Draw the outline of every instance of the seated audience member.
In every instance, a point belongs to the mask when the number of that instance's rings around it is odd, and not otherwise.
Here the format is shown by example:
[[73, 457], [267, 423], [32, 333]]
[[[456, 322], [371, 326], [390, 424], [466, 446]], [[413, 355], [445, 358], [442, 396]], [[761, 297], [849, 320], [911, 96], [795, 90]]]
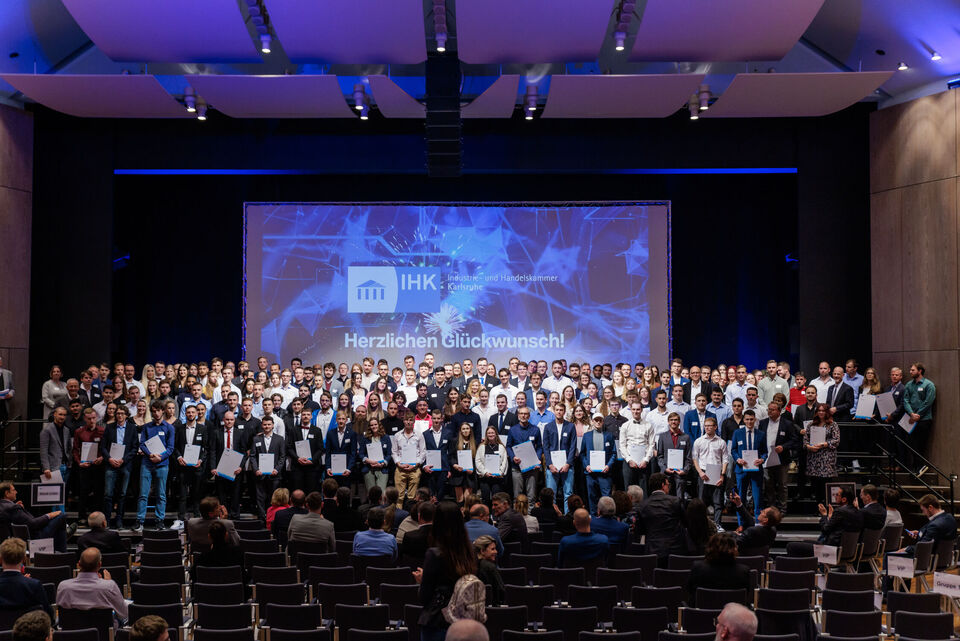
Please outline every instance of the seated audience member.
[[747, 556], [762, 553], [764, 548], [768, 549], [773, 546], [777, 535], [777, 527], [781, 521], [782, 515], [776, 507], [768, 507], [762, 510], [755, 524], [753, 517], [739, 495], [734, 492], [731, 497], [733, 503], [741, 517], [744, 529], [736, 537], [739, 554]]
[[584, 503], [582, 499], [579, 495], [573, 494], [567, 498], [567, 513], [558, 517], [556, 521], [556, 527], [555, 531], [563, 535], [573, 535], [576, 531], [573, 519], [573, 515], [576, 510], [584, 507]]
[[502, 543], [517, 542], [521, 544], [521, 549], [526, 550], [528, 539], [527, 527], [524, 518], [512, 509], [509, 496], [503, 491], [492, 496], [492, 503], [493, 513], [496, 518], [496, 524]]
[[429, 488], [421, 487], [416, 492], [413, 499], [407, 502], [407, 508], [409, 512], [405, 518], [395, 527], [395, 533], [397, 538], [398, 544], [402, 543], [406, 533], [418, 529], [419, 525], [417, 514], [418, 506], [423, 502], [431, 502], [431, 496]]
[[225, 506], [221, 505], [217, 497], [209, 496], [201, 500], [200, 505], [201, 516], [189, 519], [187, 523], [187, 537], [190, 542], [194, 551], [202, 551], [208, 547], [209, 543], [208, 531], [211, 525], [215, 522], [223, 523], [231, 543], [239, 546], [239, 538], [232, 520], [227, 519], [228, 514]]
[[376, 484], [367, 490], [367, 501], [359, 506], [357, 509], [360, 520], [361, 523], [365, 523], [367, 512], [374, 507], [380, 506], [383, 495], [383, 489]]
[[272, 530], [273, 522], [278, 511], [284, 510], [290, 507], [290, 491], [286, 488], [282, 487], [275, 489], [271, 497], [271, 502], [266, 511], [266, 528]]
[[483, 535], [476, 538], [473, 543], [478, 559], [477, 577], [485, 584], [491, 586], [490, 599], [489, 605], [495, 607], [500, 606], [505, 596], [505, 585], [497, 565], [498, 550], [496, 542], [490, 535]]
[[896, 490], [892, 488], [888, 488], [884, 493], [884, 500], [886, 512], [884, 526], [890, 526], [903, 525], [903, 521], [902, 516], [898, 509], [900, 501], [900, 493]]
[[62, 512], [58, 510], [36, 517], [32, 516], [23, 506], [22, 502], [17, 500], [17, 489], [11, 481], [0, 482], [0, 518], [14, 525], [24, 525], [28, 527], [31, 539], [48, 538], [53, 538], [54, 548], [57, 552], [66, 552], [66, 519]]
[[[918, 542], [934, 541], [934, 550], [940, 541], [955, 541], [957, 537], [957, 524], [954, 516], [943, 510], [939, 501], [934, 495], [928, 494], [921, 497], [918, 501], [921, 512], [929, 521], [918, 530], [905, 530], [903, 535]], [[914, 558], [916, 551], [916, 544], [911, 544], [889, 554]], [[883, 590], [885, 595], [890, 586], [891, 577], [885, 577]], [[906, 579], [908, 591], [910, 586], [910, 580]]]
[[695, 563], [692, 568], [688, 580], [687, 587], [690, 598], [696, 600], [696, 588], [705, 588], [721, 590], [728, 590], [739, 589], [744, 591], [744, 601], [746, 597], [746, 591], [750, 586], [750, 575], [749, 568], [735, 561], [738, 553], [736, 540], [732, 535], [724, 533], [718, 533], [711, 536], [706, 545], [704, 559]]
[[[826, 507], [822, 504], [817, 506], [821, 516], [820, 521], [821, 532], [816, 543], [839, 547], [842, 541], [842, 533], [847, 532], [860, 532], [863, 528], [862, 513], [853, 505], [854, 501], [853, 492], [847, 488], [840, 491], [839, 506], [835, 509], [832, 504]], [[786, 551], [789, 556], [797, 556], [808, 557], [814, 555], [813, 543], [793, 541], [786, 546]]]
[[396, 538], [388, 532], [384, 531], [384, 524], [385, 510], [379, 507], [371, 509], [368, 513], [367, 520], [368, 530], [358, 532], [354, 537], [353, 544], [353, 553], [359, 556], [388, 556], [395, 560], [398, 553]]
[[879, 490], [875, 485], [869, 484], [865, 484], [861, 489], [859, 497], [860, 499], [860, 512], [864, 530], [878, 530], [884, 527], [886, 516], [886, 511], [882, 505], [878, 502], [879, 496]]
[[209, 548], [200, 554], [196, 565], [203, 567], [224, 567], [243, 566], [243, 552], [239, 546], [229, 541], [227, 529], [222, 522], [216, 521], [209, 526], [208, 533]]
[[622, 545], [627, 542], [629, 534], [629, 526], [619, 521], [615, 518], [616, 506], [614, 499], [608, 496], [603, 496], [598, 501], [598, 517], [591, 520], [591, 531], [596, 533], [605, 535], [611, 545]]
[[362, 525], [357, 512], [351, 505], [351, 488], [348, 486], [343, 486], [338, 488], [336, 495], [337, 507], [332, 516], [335, 532], [355, 532], [361, 529]]
[[21, 572], [24, 565], [27, 547], [25, 542], [21, 539], [13, 537], [5, 540], [0, 544], [0, 563], [2, 563], [2, 573], [0, 573], [0, 611], [13, 614], [39, 609], [52, 617], [53, 611], [42, 583], [38, 580], [26, 576]]
[[306, 496], [305, 501], [308, 513], [294, 515], [290, 522], [287, 537], [288, 541], [319, 542], [327, 542], [325, 552], [336, 552], [335, 532], [333, 523], [322, 515], [324, 499], [319, 492], [312, 492]]
[[576, 533], [562, 538], [558, 550], [557, 563], [558, 567], [576, 567], [578, 563], [600, 559], [606, 559], [609, 551], [609, 540], [605, 535], [591, 532], [591, 518], [586, 509], [580, 508], [574, 512], [573, 517]]
[[131, 627], [129, 635], [130, 641], [169, 641], [169, 632], [167, 623], [164, 619], [157, 615], [147, 615], [137, 620]]
[[391, 533], [396, 534], [401, 523], [409, 517], [409, 511], [399, 506], [400, 501], [398, 489], [394, 486], [390, 486], [385, 491], [383, 497], [383, 506], [386, 510], [385, 515], [386, 522], [389, 526]]
[[332, 523], [338, 506], [336, 498], [337, 492], [339, 485], [336, 480], [329, 478], [321, 484], [322, 500], [322, 513], [324, 517]]
[[716, 618], [716, 641], [752, 641], [757, 632], [758, 622], [756, 615], [745, 606], [735, 603], [728, 603]]
[[465, 523], [469, 539], [473, 542], [481, 536], [489, 536], [495, 541], [498, 554], [502, 555], [504, 550], [502, 542], [500, 538], [498, 529], [489, 522], [490, 513], [488, 507], [482, 504], [476, 504], [470, 508], [469, 519]]
[[653, 492], [639, 510], [635, 531], [636, 539], [645, 534], [646, 553], [657, 555], [659, 567], [665, 567], [670, 554], [684, 554], [686, 547], [683, 531], [686, 519], [686, 515], [681, 505], [679, 498], [670, 494], [670, 479], [660, 472], [651, 475], [649, 485]]
[[283, 543], [286, 543], [289, 526], [292, 518], [299, 514], [306, 514], [308, 510], [304, 507], [305, 503], [305, 495], [303, 490], [295, 489], [290, 495], [290, 505], [283, 509], [276, 511], [272, 523], [272, 531], [275, 537]]
[[90, 530], [79, 538], [77, 542], [77, 550], [81, 552], [90, 547], [98, 548], [102, 553], [129, 552], [129, 544], [124, 541], [115, 530], [109, 530], [106, 516], [101, 512], [92, 512], [87, 519]]
[[709, 537], [718, 532], [716, 522], [708, 517], [706, 505], [700, 498], [694, 498], [688, 502], [685, 512], [686, 526], [686, 537], [687, 553], [691, 555], [703, 555]]
[[12, 629], [12, 637], [13, 641], [52, 641], [52, 632], [50, 616], [45, 612], [38, 610], [34, 610], [19, 617], [15, 622]]
[[562, 513], [556, 503], [556, 496], [554, 490], [548, 487], [543, 487], [539, 493], [539, 501], [537, 505], [530, 509], [530, 515], [534, 517], [542, 527], [543, 523], [555, 524]]
[[532, 533], [536, 533], [540, 531], [538, 519], [529, 513], [529, 504], [528, 497], [523, 494], [518, 494], [514, 501], [514, 510], [523, 517], [527, 527], [528, 534]]
[[423, 501], [415, 507], [419, 526], [417, 529], [407, 532], [399, 546], [399, 551], [405, 563], [415, 567], [422, 566], [426, 552], [429, 547], [429, 543], [432, 532], [432, 524], [436, 507], [430, 501]]
[[113, 610], [120, 619], [127, 619], [127, 604], [116, 582], [111, 579], [109, 571], [103, 569], [101, 579], [101, 551], [95, 548], [88, 548], [81, 553], [77, 566], [79, 571], [75, 578], [62, 581], [57, 588], [56, 601], [58, 607], [81, 610], [101, 609], [108, 608]]
[[459, 619], [453, 622], [448, 629], [445, 637], [445, 641], [490, 641], [489, 633], [483, 625], [474, 619]]

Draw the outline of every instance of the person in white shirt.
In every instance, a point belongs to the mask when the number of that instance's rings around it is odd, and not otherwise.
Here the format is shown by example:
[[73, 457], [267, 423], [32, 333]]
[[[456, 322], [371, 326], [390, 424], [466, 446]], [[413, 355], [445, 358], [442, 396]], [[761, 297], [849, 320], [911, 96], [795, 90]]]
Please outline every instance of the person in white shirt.
[[98, 419], [102, 422], [106, 411], [106, 407], [109, 403], [114, 401], [115, 389], [109, 386], [104, 386], [101, 391], [103, 397], [101, 401], [92, 406], [98, 416]]
[[286, 407], [292, 402], [294, 398], [298, 397], [299, 393], [298, 387], [292, 384], [292, 372], [288, 369], [283, 369], [280, 376], [281, 383], [280, 387], [275, 392], [280, 393], [283, 399], [282, 406]]
[[[719, 532], [724, 530], [720, 527], [724, 501], [723, 492], [726, 470], [729, 463], [729, 453], [726, 442], [717, 434], [717, 419], [709, 415], [703, 422], [704, 434], [694, 441], [692, 452], [692, 459], [699, 478], [699, 495], [706, 504], [714, 506], [714, 519]], [[715, 477], [706, 475], [707, 465], [719, 465], [719, 474], [714, 473]]]
[[676, 412], [682, 417], [689, 411], [692, 409], [691, 405], [683, 401], [683, 396], [684, 390], [682, 384], [674, 384], [671, 389], [672, 395], [672, 400], [666, 403], [666, 409], [670, 412]]
[[313, 418], [313, 424], [319, 428], [325, 442], [327, 432], [334, 414], [332, 407], [332, 395], [324, 390], [320, 395], [319, 400], [320, 407]]
[[510, 378], [509, 371], [505, 368], [501, 368], [498, 373], [500, 384], [491, 388], [490, 393], [495, 399], [499, 394], [503, 394], [507, 397], [508, 403], [508, 409], [514, 409], [517, 407], [516, 402], [516, 397], [521, 391], [510, 384]]
[[736, 398], [745, 399], [746, 391], [749, 385], [746, 381], [747, 371], [745, 365], [738, 365], [736, 369], [735, 380], [728, 383], [725, 395], [725, 403], [732, 406], [732, 401]]
[[489, 399], [490, 395], [488, 390], [482, 387], [479, 392], [479, 401], [470, 409], [479, 416], [481, 421], [481, 425], [485, 427], [488, 425], [490, 417], [497, 413], [497, 409], [494, 405], [489, 403]]
[[146, 397], [146, 392], [145, 388], [141, 382], [135, 379], [135, 367], [131, 364], [124, 365], [124, 383], [128, 391], [131, 386], [138, 388], [140, 394], [140, 398]]
[[653, 426], [643, 418], [645, 408], [638, 402], [633, 402], [630, 407], [632, 417], [620, 427], [619, 441], [620, 451], [620, 456], [624, 461], [622, 468], [624, 487], [632, 485], [638, 485], [646, 492], [650, 471], [649, 463], [655, 453], [655, 435]]
[[655, 397], [656, 407], [646, 414], [645, 420], [650, 424], [654, 432], [654, 440], [661, 433], [669, 431], [668, 417], [670, 413], [666, 408], [666, 401], [667, 395], [665, 390], [659, 389]]
[[559, 360], [554, 360], [552, 364], [552, 375], [546, 378], [543, 382], [542, 387], [548, 391], [554, 391], [561, 393], [566, 386], [576, 387], [575, 383], [568, 377], [563, 374], [563, 363]]
[[417, 373], [412, 367], [405, 370], [403, 384], [397, 387], [397, 392], [403, 392], [406, 399], [410, 401], [417, 397], [416, 386], [417, 388]]
[[817, 389], [817, 403], [826, 403], [828, 391], [835, 383], [831, 375], [832, 370], [830, 364], [825, 361], [821, 361], [818, 367], [819, 377], [808, 383]]
[[378, 377], [378, 374], [374, 370], [375, 363], [373, 358], [369, 357], [364, 357], [361, 366], [361, 370], [362, 374], [361, 379], [361, 384], [365, 389], [369, 390]]
[[417, 433], [414, 429], [414, 415], [408, 411], [403, 417], [404, 427], [403, 431], [393, 436], [392, 443], [392, 458], [396, 465], [394, 483], [399, 493], [397, 508], [401, 507], [404, 499], [414, 499], [418, 488], [421, 474], [420, 466], [426, 461], [426, 444], [422, 433]]
[[752, 410], [758, 422], [766, 418], [768, 414], [765, 406], [759, 402], [759, 393], [757, 388], [751, 385], [747, 388], [745, 396], [746, 400], [744, 410]]

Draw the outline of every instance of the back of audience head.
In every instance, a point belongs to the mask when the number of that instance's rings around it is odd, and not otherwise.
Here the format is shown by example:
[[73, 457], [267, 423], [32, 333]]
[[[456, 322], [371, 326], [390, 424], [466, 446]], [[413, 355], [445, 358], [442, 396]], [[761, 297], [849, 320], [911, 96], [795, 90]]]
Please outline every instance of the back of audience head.
[[299, 489], [294, 489], [290, 496], [290, 502], [293, 507], [298, 508], [302, 508], [305, 504], [306, 495], [303, 490]]
[[342, 486], [344, 487], [339, 487], [336, 493], [336, 498], [338, 506], [341, 510], [349, 509], [351, 504], [351, 495], [352, 491], [349, 486]]
[[327, 478], [321, 485], [322, 497], [325, 499], [335, 499], [339, 486], [336, 480]]
[[470, 518], [480, 520], [486, 521], [489, 517], [489, 509], [485, 504], [479, 503], [470, 508]]
[[518, 513], [525, 516], [529, 514], [529, 504], [527, 496], [524, 494], [518, 494], [514, 501], [514, 510]]
[[435, 515], [436, 507], [432, 502], [427, 501], [425, 502], [421, 502], [417, 507], [417, 518], [420, 523], [425, 524], [432, 523]]
[[638, 506], [643, 500], [644, 496], [643, 490], [640, 486], [636, 485], [631, 485], [627, 487], [626, 492], [630, 499], [634, 507]]
[[323, 497], [320, 493], [313, 491], [306, 496], [305, 501], [307, 509], [311, 512], [319, 513], [322, 509], [323, 501]]
[[555, 502], [555, 491], [548, 487], [543, 487], [539, 493], [539, 503], [541, 508], [547, 509], [552, 508]]
[[578, 533], [588, 533], [590, 530], [590, 525], [591, 519], [588, 511], [583, 508], [577, 508], [573, 514], [573, 523]]
[[717, 641], [752, 641], [757, 631], [758, 623], [756, 615], [743, 605], [734, 603], [728, 603], [717, 617], [717, 632], [716, 637]]
[[884, 503], [887, 509], [897, 509], [900, 501], [900, 493], [896, 490], [892, 488], [889, 488], [884, 491]]
[[714, 533], [708, 540], [705, 547], [704, 559], [708, 562], [729, 562], [736, 558], [738, 552], [735, 538], [731, 535], [727, 533]]
[[447, 641], [490, 641], [489, 633], [485, 627], [480, 623], [472, 619], [459, 619], [448, 627], [446, 637]]
[[157, 615], [147, 615], [137, 620], [131, 627], [129, 637], [131, 641], [169, 641], [167, 623], [164, 619]]
[[597, 509], [598, 516], [603, 517], [613, 517], [616, 513], [616, 505], [614, 500], [608, 496], [603, 496], [598, 500]]
[[102, 512], [97, 511], [89, 514], [87, 521], [90, 529], [103, 529], [107, 528], [107, 520], [105, 516]]
[[15, 622], [12, 629], [12, 637], [14, 641], [50, 641], [52, 638], [52, 630], [50, 618], [43, 610], [33, 610], [22, 615]]
[[27, 548], [26, 544], [22, 539], [15, 537], [11, 537], [0, 543], [0, 559], [5, 569], [19, 569], [23, 563], [25, 558]]
[[658, 472], [651, 475], [649, 481], [649, 487], [651, 490], [651, 492], [656, 491], [663, 491], [664, 486], [668, 481], [668, 477], [662, 473]]
[[380, 507], [373, 507], [367, 513], [367, 524], [370, 530], [384, 530], [385, 510]]
[[91, 547], [85, 549], [80, 555], [77, 565], [80, 572], [95, 572], [99, 570], [101, 562], [101, 551], [97, 548]]
[[461, 511], [456, 504], [450, 501], [443, 501], [437, 504], [431, 534], [432, 544], [439, 549], [440, 555], [451, 571], [458, 577], [475, 573], [477, 561], [473, 546], [467, 534]]
[[383, 495], [383, 491], [381, 487], [377, 485], [375, 485], [369, 489], [367, 493], [367, 500], [370, 505], [375, 505], [379, 504]]
[[568, 512], [573, 513], [578, 509], [582, 508], [584, 504], [582, 498], [575, 494], [573, 494], [568, 497], [567, 502]]

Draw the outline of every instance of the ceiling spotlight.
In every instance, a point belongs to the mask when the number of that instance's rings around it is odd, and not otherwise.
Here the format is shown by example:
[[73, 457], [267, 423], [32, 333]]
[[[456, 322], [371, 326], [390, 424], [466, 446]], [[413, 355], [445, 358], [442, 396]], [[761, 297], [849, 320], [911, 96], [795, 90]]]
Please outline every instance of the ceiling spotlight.
[[939, 61], [943, 58], [942, 57], [940, 53], [936, 51], [933, 51], [931, 56], [931, 60], [934, 61]]
[[709, 109], [709, 101], [711, 94], [708, 84], [700, 84], [698, 91], [698, 105], [701, 112]]
[[361, 111], [363, 108], [366, 101], [366, 97], [364, 85], [361, 83], [357, 83], [354, 87], [354, 105], [356, 110]]
[[365, 121], [369, 119], [369, 108], [367, 104], [363, 104], [360, 113], [360, 120]]
[[196, 106], [197, 119], [201, 121], [206, 121], [207, 119], [206, 114], [207, 110], [207, 106], [204, 104], [200, 104]]
[[618, 31], [614, 34], [615, 46], [615, 51], [622, 51], [625, 49], [625, 45], [626, 33]]
[[537, 102], [537, 85], [531, 84], [526, 86], [526, 94], [524, 106], [525, 116], [525, 120], [533, 120], [533, 114], [536, 110], [538, 105]]
[[692, 94], [687, 106], [690, 116], [690, 120], [699, 120], [699, 100], [697, 94]]
[[195, 93], [192, 87], [187, 87], [184, 92], [184, 101], [186, 108], [187, 112], [192, 113], [196, 113], [196, 98]]
[[447, 39], [447, 33], [439, 30], [436, 34], [436, 51], [442, 53], [446, 51], [445, 47]]
[[271, 36], [268, 34], [260, 34], [261, 52], [265, 54], [271, 53]]
[[906, 62], [901, 61], [898, 66], [898, 70], [903, 71], [907, 70], [909, 68]]

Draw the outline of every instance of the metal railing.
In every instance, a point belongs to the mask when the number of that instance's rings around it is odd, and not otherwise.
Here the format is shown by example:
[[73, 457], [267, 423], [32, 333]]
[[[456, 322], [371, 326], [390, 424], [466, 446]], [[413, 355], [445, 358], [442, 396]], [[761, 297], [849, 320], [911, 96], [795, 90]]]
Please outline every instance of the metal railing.
[[24, 419], [18, 416], [0, 425], [0, 442], [3, 446], [0, 450], [0, 479], [7, 480], [18, 480], [24, 478], [31, 460], [39, 461], [39, 448], [32, 445], [29, 430], [33, 427], [38, 435], [45, 422], [41, 419]]
[[[955, 514], [954, 500], [955, 496], [955, 482], [958, 478], [957, 474], [946, 473], [917, 451], [896, 433], [896, 427], [888, 423], [872, 423], [883, 429], [889, 440], [887, 444], [892, 445], [889, 449], [879, 442], [875, 442], [875, 446], [886, 458], [887, 463], [886, 467], [880, 466], [880, 471], [886, 478], [891, 486], [897, 489], [901, 494], [915, 501], [919, 498], [913, 495], [897, 478], [897, 468], [903, 473], [908, 474], [915, 483], [924, 487], [927, 491], [935, 496], [943, 503], [949, 503], [949, 513]], [[912, 456], [914, 465], [921, 463], [920, 469], [925, 469], [926, 473], [933, 472], [937, 477], [936, 485], [948, 487], [948, 492], [946, 496], [936, 487], [929, 484], [923, 477], [900, 460], [894, 450], [907, 451]], [[944, 483], [939, 483], [942, 478]]]

